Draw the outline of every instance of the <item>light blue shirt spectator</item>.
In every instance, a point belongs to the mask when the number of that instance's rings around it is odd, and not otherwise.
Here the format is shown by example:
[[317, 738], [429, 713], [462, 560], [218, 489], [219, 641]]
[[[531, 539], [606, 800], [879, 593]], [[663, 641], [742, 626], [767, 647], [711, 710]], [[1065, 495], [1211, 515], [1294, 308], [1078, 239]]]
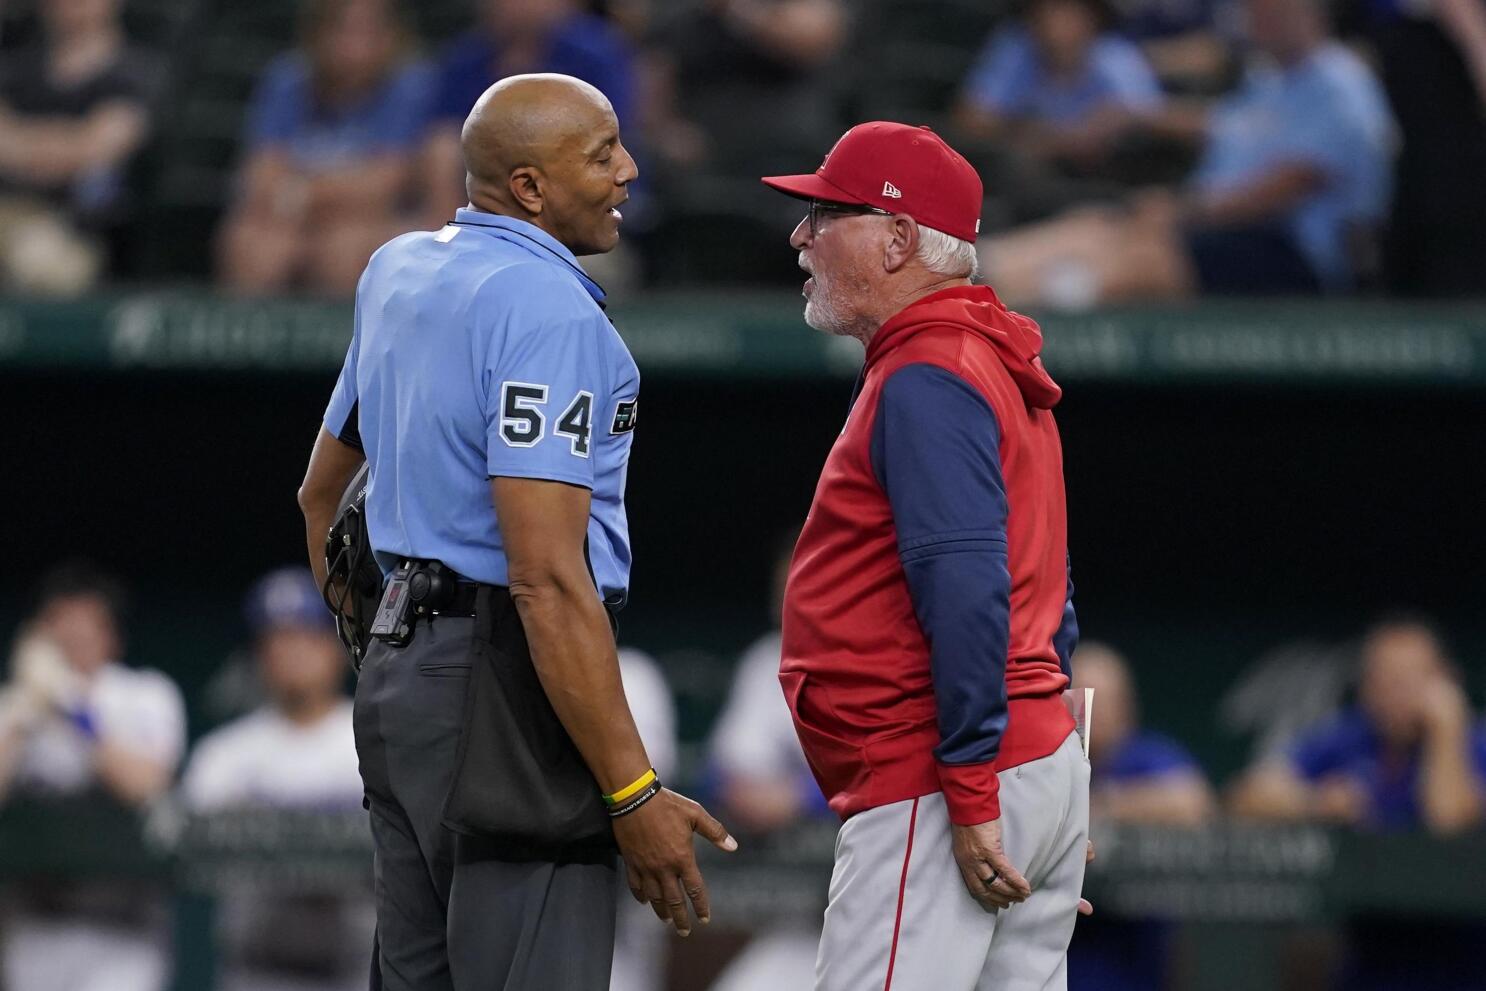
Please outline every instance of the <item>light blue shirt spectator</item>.
[[628, 457], [637, 418], [639, 370], [600, 305], [605, 293], [582, 270], [572, 252], [545, 231], [524, 221], [465, 208], [440, 233], [414, 232], [392, 240], [373, 256], [357, 290], [354, 337], [324, 418], [326, 429], [344, 442], [361, 446], [371, 467], [366, 504], [369, 535], [384, 572], [400, 558], [436, 559], [475, 582], [508, 585], [508, 565], [491, 500], [489, 478], [498, 476], [550, 480], [588, 488], [592, 493], [587, 550], [594, 579], [608, 605], [621, 607], [627, 595], [631, 560], [624, 497]]
[[1163, 101], [1159, 83], [1147, 60], [1134, 43], [1109, 33], [1098, 37], [1091, 46], [1083, 72], [1074, 78], [1057, 78], [1048, 70], [1029, 32], [1021, 28], [1009, 28], [992, 36], [970, 73], [965, 90], [968, 101], [979, 109], [1005, 116], [1035, 120], [1057, 127], [1074, 127], [1102, 106], [1113, 104], [1134, 111], [1152, 110]]
[[332, 109], [320, 105], [315, 96], [310, 63], [303, 55], [293, 53], [281, 56], [267, 67], [254, 95], [248, 118], [248, 140], [254, 152], [273, 145], [285, 150], [298, 168], [308, 171], [327, 171], [385, 153], [414, 153], [429, 118], [436, 86], [435, 74], [423, 63], [411, 63], [397, 68], [366, 97], [351, 107]]
[[1351, 281], [1351, 261], [1348, 250], [1348, 231], [1382, 221], [1391, 199], [1391, 162], [1396, 136], [1385, 93], [1368, 66], [1341, 45], [1329, 42], [1289, 69], [1269, 65], [1251, 70], [1238, 91], [1214, 109], [1207, 146], [1192, 181], [1199, 190], [1213, 192], [1250, 183], [1267, 171], [1288, 164], [1306, 164], [1325, 172], [1326, 186], [1306, 199], [1283, 222], [1327, 289], [1346, 289]]

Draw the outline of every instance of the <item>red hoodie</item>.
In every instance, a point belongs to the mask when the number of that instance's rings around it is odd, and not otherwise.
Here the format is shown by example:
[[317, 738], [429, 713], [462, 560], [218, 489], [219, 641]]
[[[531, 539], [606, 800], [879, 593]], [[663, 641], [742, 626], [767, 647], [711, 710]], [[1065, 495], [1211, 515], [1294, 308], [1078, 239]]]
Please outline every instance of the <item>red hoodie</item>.
[[866, 809], [943, 790], [953, 822], [968, 825], [999, 818], [996, 772], [1053, 753], [1075, 725], [1061, 700], [1077, 630], [1071, 603], [1060, 439], [1051, 410], [1062, 394], [1040, 361], [1041, 335], [1034, 321], [1007, 310], [989, 287], [969, 286], [940, 291], [908, 307], [883, 325], [867, 347], [864, 374], [844, 429], [826, 462], [792, 562], [784, 602], [781, 680], [806, 755], [832, 808], [844, 818]]

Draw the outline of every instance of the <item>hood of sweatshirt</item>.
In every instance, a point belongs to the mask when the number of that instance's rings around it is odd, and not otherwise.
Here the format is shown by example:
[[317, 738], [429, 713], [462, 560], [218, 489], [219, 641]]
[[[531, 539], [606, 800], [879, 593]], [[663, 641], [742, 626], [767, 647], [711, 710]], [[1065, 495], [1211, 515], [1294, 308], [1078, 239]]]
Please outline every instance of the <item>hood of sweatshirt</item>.
[[908, 306], [885, 323], [874, 336], [867, 347], [866, 362], [868, 369], [925, 327], [949, 325], [978, 334], [990, 342], [1030, 407], [1051, 410], [1061, 399], [1061, 390], [1045, 369], [1041, 360], [1042, 336], [1036, 321], [1009, 310], [988, 285], [956, 286], [933, 294]]

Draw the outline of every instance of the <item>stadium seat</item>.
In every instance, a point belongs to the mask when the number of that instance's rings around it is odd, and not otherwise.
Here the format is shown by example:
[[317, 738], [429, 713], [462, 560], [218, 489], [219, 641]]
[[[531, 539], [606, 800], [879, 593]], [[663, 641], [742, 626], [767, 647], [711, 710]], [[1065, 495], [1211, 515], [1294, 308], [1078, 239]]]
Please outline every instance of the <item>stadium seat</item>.
[[1012, 0], [868, 0], [859, 14], [847, 64], [855, 68], [842, 79], [842, 98], [852, 119], [891, 119], [934, 124], [949, 112], [967, 71], [991, 30], [1011, 12]]

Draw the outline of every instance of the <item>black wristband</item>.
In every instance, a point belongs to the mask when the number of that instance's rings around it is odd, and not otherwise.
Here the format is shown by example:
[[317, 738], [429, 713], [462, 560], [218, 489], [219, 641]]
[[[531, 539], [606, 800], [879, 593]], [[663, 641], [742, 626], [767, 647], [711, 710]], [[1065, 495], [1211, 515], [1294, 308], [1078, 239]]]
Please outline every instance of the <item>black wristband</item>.
[[657, 795], [662, 789], [662, 784], [658, 778], [640, 792], [623, 803], [606, 810], [611, 818], [618, 818], [633, 812]]

